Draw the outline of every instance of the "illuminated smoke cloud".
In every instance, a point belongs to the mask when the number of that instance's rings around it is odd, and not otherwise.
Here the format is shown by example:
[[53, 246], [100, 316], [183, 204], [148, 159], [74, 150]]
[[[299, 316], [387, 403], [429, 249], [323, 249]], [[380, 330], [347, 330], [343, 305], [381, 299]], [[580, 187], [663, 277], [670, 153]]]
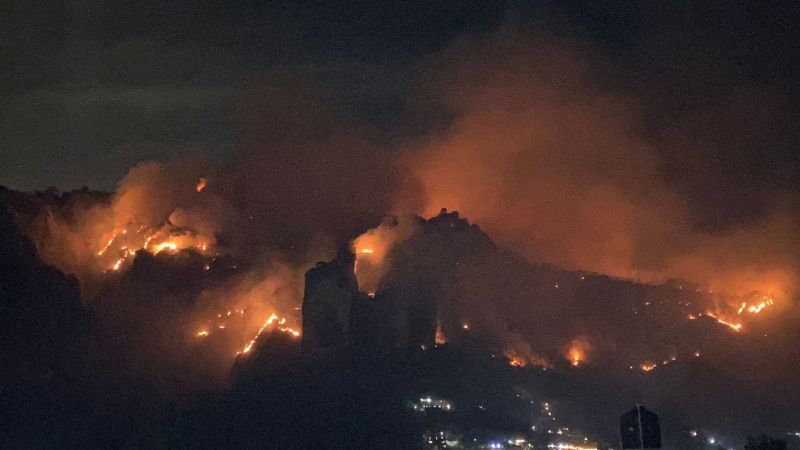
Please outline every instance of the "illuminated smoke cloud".
[[480, 225], [501, 245], [522, 252], [529, 260], [651, 282], [685, 278], [707, 289], [744, 295], [756, 289], [780, 298], [784, 305], [793, 288], [797, 257], [793, 239], [794, 219], [781, 200], [757, 217], [716, 230], [701, 226], [702, 211], [663, 171], [666, 161], [656, 139], [645, 132], [639, 99], [606, 89], [596, 69], [605, 63], [578, 45], [533, 38], [508, 30], [484, 39], [465, 39], [433, 58], [431, 74], [442, 81], [431, 93], [456, 117], [447, 128], [407, 154], [407, 160], [423, 189], [427, 205], [418, 211], [429, 217], [442, 207], [458, 210]]
[[382, 277], [389, 270], [388, 254], [396, 244], [410, 237], [419, 227], [419, 218], [406, 215], [398, 217], [387, 217], [378, 227], [368, 230], [353, 241], [353, 249], [356, 256], [356, 274], [361, 291], [374, 294]]

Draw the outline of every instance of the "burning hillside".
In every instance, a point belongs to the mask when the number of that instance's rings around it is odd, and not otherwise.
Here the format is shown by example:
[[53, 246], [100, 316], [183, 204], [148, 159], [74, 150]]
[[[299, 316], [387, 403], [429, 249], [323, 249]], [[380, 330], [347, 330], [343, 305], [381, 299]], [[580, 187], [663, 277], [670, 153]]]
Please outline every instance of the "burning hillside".
[[[266, 335], [284, 336], [290, 342], [302, 341], [305, 354], [314, 359], [319, 350], [338, 352], [354, 348], [384, 354], [428, 352], [443, 348], [476, 348], [503, 359], [513, 368], [578, 377], [593, 373], [612, 374], [616, 377], [669, 377], [699, 361], [738, 383], [789, 378], [793, 361], [777, 351], [787, 333], [774, 297], [759, 291], [740, 296], [723, 294], [681, 281], [650, 285], [532, 263], [495, 245], [488, 235], [455, 212], [442, 211], [428, 220], [417, 216], [389, 217], [343, 246], [335, 260], [315, 265], [289, 263], [278, 255], [250, 259], [225, 247], [225, 230], [211, 233], [208, 223], [176, 219], [180, 203], [164, 209], [166, 215], [138, 226], [133, 223], [80, 241], [100, 224], [115, 222], [97, 218], [129, 200], [117, 193], [108, 200], [65, 204], [42, 198], [19, 196], [34, 205], [17, 215], [37, 244], [55, 265], [69, 260], [62, 270], [87, 278], [80, 280], [95, 289], [82, 300], [98, 319], [98, 342], [109, 365], [122, 356], [126, 373], [150, 378], [150, 382], [201, 386], [224, 382], [236, 361], [243, 365], [260, 345], [272, 345]], [[756, 373], [748, 364], [755, 359], [779, 368], [770, 374]], [[212, 184], [198, 191], [189, 179], [186, 195], [213, 193]], [[90, 253], [92, 262], [86, 267], [75, 265]], [[53, 249], [74, 249], [75, 254], [56, 254]], [[49, 223], [48, 232], [41, 235], [41, 223]]]
[[488, 2], [361, 3], [344, 8], [332, 2], [233, 2], [220, 9], [199, 1], [167, 6], [65, 1], [44, 9], [21, 2], [4, 12], [0, 57], [0, 184], [0, 233], [0, 447], [17, 448], [385, 448], [526, 446], [576, 448], [617, 441], [618, 414], [641, 402], [659, 413], [681, 449], [735, 442], [704, 430], [733, 429], [799, 435], [797, 420], [800, 323], [800, 202], [798, 30], [800, 8], [790, 2], [526, 2], [495, 0]]
[[[653, 361], [671, 362], [679, 357], [698, 356], [705, 345], [700, 331], [686, 334], [686, 326], [714, 322], [738, 335], [775, 319], [770, 312], [778, 302], [772, 294], [755, 291], [742, 296], [719, 293], [701, 286], [679, 283], [648, 287], [584, 272], [569, 272], [546, 266], [531, 265], [515, 255], [498, 249], [486, 234], [454, 213], [443, 212], [428, 221], [414, 216], [391, 217], [352, 240], [353, 264], [353, 290], [348, 297], [366, 296], [340, 314], [337, 306], [325, 307], [317, 320], [326, 322], [339, 313], [342, 337], [375, 321], [384, 322], [395, 335], [374, 338], [392, 346], [429, 347], [457, 341], [466, 335], [481, 336], [508, 356], [514, 366], [532, 364], [547, 369], [563, 358], [573, 367], [595, 364], [655, 368]], [[188, 345], [212, 348], [230, 361], [233, 356], [249, 353], [264, 331], [284, 332], [298, 338], [304, 265], [288, 264], [273, 257], [259, 263], [250, 256], [233, 254], [224, 245], [226, 230], [208, 205], [221, 204], [210, 178], [189, 173], [176, 179], [166, 166], [145, 165], [132, 172], [109, 201], [64, 203], [41, 201], [35, 213], [25, 221], [43, 258], [65, 272], [80, 277], [88, 304], [114, 311], [113, 302], [125, 303], [130, 294], [159, 297], [176, 295], [170, 287], [142, 289], [134, 283], [146, 282], [137, 271], [128, 273], [142, 252], [167, 275], [180, 260], [196, 261], [193, 288], [175, 286], [188, 307], [170, 321], [191, 338]], [[352, 314], [368, 322], [347, 325]], [[171, 193], [164, 197], [158, 187]], [[625, 330], [614, 325], [626, 323]]]

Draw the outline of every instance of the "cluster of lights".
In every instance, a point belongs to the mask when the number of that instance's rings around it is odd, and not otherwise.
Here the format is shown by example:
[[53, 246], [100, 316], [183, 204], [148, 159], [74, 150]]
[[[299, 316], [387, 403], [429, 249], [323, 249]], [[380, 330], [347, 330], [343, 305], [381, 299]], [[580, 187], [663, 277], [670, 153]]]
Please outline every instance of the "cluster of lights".
[[429, 397], [424, 397], [419, 399], [419, 404], [414, 404], [413, 407], [416, 410], [424, 411], [430, 409], [434, 409], [448, 412], [453, 409], [452, 403], [445, 399], [436, 399]]
[[550, 443], [547, 447], [551, 449], [566, 450], [597, 450], [596, 446], [579, 445], [568, 443], [560, 442], [558, 443]]

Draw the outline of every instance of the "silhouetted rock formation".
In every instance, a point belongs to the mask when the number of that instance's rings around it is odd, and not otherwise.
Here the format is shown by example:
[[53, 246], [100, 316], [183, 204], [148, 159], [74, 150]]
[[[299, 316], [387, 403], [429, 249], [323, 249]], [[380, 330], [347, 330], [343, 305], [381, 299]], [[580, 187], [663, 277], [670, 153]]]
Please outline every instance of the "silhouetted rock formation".
[[[432, 347], [435, 342], [438, 300], [447, 297], [442, 281], [453, 278], [460, 264], [482, 258], [497, 251], [494, 243], [476, 225], [471, 225], [456, 212], [448, 212], [443, 209], [439, 215], [428, 220], [419, 219], [420, 229], [407, 239], [398, 243], [387, 256], [389, 269], [380, 281], [374, 298], [359, 292], [353, 269], [355, 256], [349, 251], [341, 251], [336, 260], [320, 264], [306, 274], [306, 288], [303, 309], [304, 349], [311, 349], [342, 346], [347, 336], [355, 346], [374, 346], [386, 351], [401, 351]], [[453, 322], [446, 325], [454, 331], [461, 327], [460, 323]]]
[[87, 428], [76, 409], [80, 406], [74, 400], [84, 398], [79, 382], [85, 375], [82, 371], [84, 347], [82, 343], [89, 328], [89, 317], [81, 302], [76, 280], [41, 262], [31, 241], [20, 234], [5, 197], [0, 194], [0, 364], [3, 368], [0, 378], [0, 421], [4, 424], [0, 432], [0, 442], [9, 448], [51, 447], [61, 445], [74, 446], [74, 440]]
[[462, 325], [455, 318], [464, 315], [457, 311], [447, 311], [453, 308], [447, 300], [454, 294], [448, 291], [448, 284], [457, 278], [461, 266], [482, 259], [497, 252], [495, 245], [478, 226], [470, 224], [456, 212], [448, 212], [444, 208], [440, 214], [428, 220], [423, 220], [419, 231], [404, 241], [398, 243], [389, 254], [390, 268], [379, 285], [378, 295], [387, 305], [389, 326], [396, 334], [396, 345], [412, 348], [427, 347], [434, 345], [437, 318], [441, 321], [446, 335], [455, 335]]
[[358, 287], [354, 272], [355, 255], [348, 248], [341, 248], [336, 259], [327, 263], [319, 262], [317, 266], [306, 273], [305, 291], [302, 309], [303, 331], [303, 350], [313, 350], [325, 348], [340, 348], [349, 344], [349, 325], [352, 305], [358, 293]]

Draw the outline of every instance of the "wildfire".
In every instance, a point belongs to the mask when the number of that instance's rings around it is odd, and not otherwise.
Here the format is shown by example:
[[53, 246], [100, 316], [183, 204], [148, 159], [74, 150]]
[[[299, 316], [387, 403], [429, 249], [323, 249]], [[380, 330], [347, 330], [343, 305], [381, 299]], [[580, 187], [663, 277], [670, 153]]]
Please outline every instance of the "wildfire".
[[178, 248], [176, 243], [167, 241], [168, 242], [163, 242], [159, 244], [154, 247], [154, 253], [159, 253], [166, 250], [173, 252], [177, 251]]
[[588, 355], [592, 348], [591, 344], [586, 337], [580, 337], [575, 338], [571, 341], [566, 350], [566, 358], [573, 367], [577, 367], [586, 362], [588, 358]]
[[568, 352], [568, 358], [572, 366], [576, 367], [580, 365], [583, 359], [583, 357], [582, 353], [579, 349], [573, 348]]
[[774, 300], [771, 296], [762, 295], [760, 298], [760, 302], [748, 305], [748, 302], [743, 302], [739, 308], [737, 312], [738, 315], [742, 315], [744, 311], [751, 314], [759, 314], [763, 310], [768, 307], [774, 305]]
[[447, 343], [447, 340], [445, 335], [442, 329], [441, 323], [438, 319], [436, 323], [435, 344], [438, 345], [443, 345]]
[[267, 326], [268, 326], [273, 322], [279, 318], [276, 314], [272, 313], [261, 326], [255, 335], [244, 347], [240, 352], [237, 352], [237, 355], [241, 353], [248, 353], [252, 348], [258, 338]]
[[545, 358], [533, 352], [529, 345], [526, 343], [520, 343], [505, 351], [504, 350], [504, 355], [508, 360], [510, 365], [516, 367], [524, 367], [528, 365], [533, 365], [546, 370], [547, 369], [552, 368], [552, 364]]
[[116, 231], [113, 236], [109, 239], [103, 248], [99, 251], [97, 253], [98, 256], [102, 256], [106, 253], [113, 243], [116, 238], [117, 234]]
[[[114, 231], [109, 239], [103, 242], [100, 250], [96, 252], [101, 264], [108, 268], [104, 271], [119, 271], [127, 262], [133, 258], [138, 250], [145, 250], [153, 254], [158, 254], [163, 252], [174, 253], [180, 250], [192, 248], [203, 254], [208, 250], [210, 239], [193, 235], [182, 231], [172, 230], [168, 225], [159, 229], [152, 229], [148, 230], [143, 225], [136, 228], [129, 227]], [[104, 264], [103, 263], [110, 254], [116, 255], [113, 260]]]
[[742, 328], [742, 324], [740, 323], [733, 323], [718, 317], [716, 315], [707, 312], [705, 315], [714, 319], [719, 323], [724, 325], [728, 327], [736, 332], [740, 332]]
[[[254, 336], [241, 350], [236, 352], [235, 356], [242, 354], [246, 354], [250, 352], [260, 336], [264, 331], [264, 330], [278, 320], [278, 325], [277, 330], [288, 334], [295, 338], [300, 336], [300, 331], [289, 327], [285, 327], [286, 319], [284, 318], [280, 318], [273, 312], [262, 324]], [[244, 314], [244, 310], [242, 310], [242, 314]]]
[[[756, 291], [743, 298], [740, 303], [735, 303], [739, 306], [733, 306], [728, 309], [724, 307], [719, 307], [712, 311], [708, 311], [697, 315], [689, 314], [688, 319], [693, 320], [704, 315], [713, 319], [729, 328], [735, 332], [741, 332], [744, 328], [743, 322], [748, 315], [757, 315], [761, 313], [766, 309], [775, 304], [775, 299], [771, 296]], [[735, 310], [735, 316], [732, 314]]]
[[511, 366], [518, 367], [523, 367], [527, 365], [527, 361], [526, 361], [521, 358], [514, 356], [507, 356], [509, 359], [509, 363]]
[[650, 372], [651, 371], [657, 367], [657, 364], [651, 361], [647, 361], [643, 363], [642, 363], [640, 367], [642, 371], [646, 372]]
[[409, 218], [399, 217], [401, 218], [387, 218], [378, 226], [367, 231], [352, 241], [352, 248], [355, 254], [355, 270], [360, 292], [377, 292], [381, 278], [388, 268], [385, 260], [393, 247], [399, 242], [408, 238], [414, 231], [417, 225], [415, 221]]

